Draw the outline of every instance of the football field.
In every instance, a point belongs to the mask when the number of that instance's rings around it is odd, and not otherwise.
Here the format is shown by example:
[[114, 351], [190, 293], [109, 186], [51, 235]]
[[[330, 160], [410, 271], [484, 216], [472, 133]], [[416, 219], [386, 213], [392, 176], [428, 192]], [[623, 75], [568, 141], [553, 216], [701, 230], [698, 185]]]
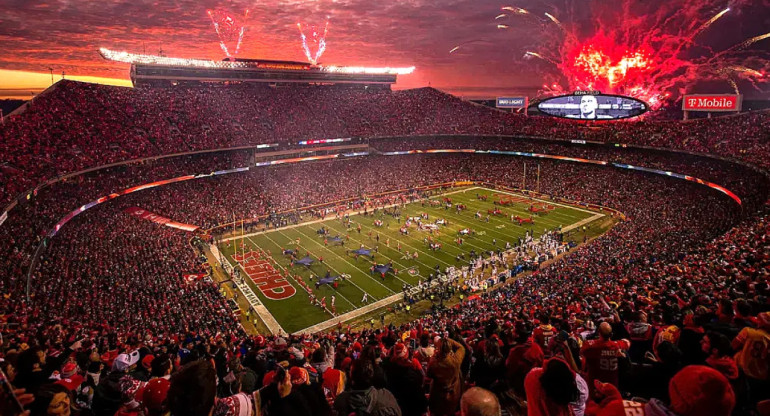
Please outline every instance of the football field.
[[[467, 260], [458, 260], [458, 255], [464, 254], [466, 259], [472, 250], [479, 253], [506, 248], [506, 242], [515, 247], [528, 231], [537, 238], [546, 230], [576, 228], [571, 239], [582, 243], [582, 225], [590, 227], [593, 221], [603, 216], [597, 212], [545, 201], [533, 200], [521, 195], [475, 187], [466, 187], [437, 193], [429, 199], [402, 205], [395, 216], [395, 208], [380, 209], [374, 214], [350, 213], [349, 218], [334, 218], [333, 214], [323, 219], [307, 218], [305, 223], [225, 239], [218, 247], [227, 263], [238, 268], [246, 283], [282, 330], [289, 333], [322, 329], [340, 321], [348, 321], [363, 313], [402, 300], [403, 285], [414, 285], [439, 268], [443, 271], [450, 266], [467, 266]], [[308, 288], [321, 300], [325, 298], [325, 308], [311, 303]], [[534, 214], [529, 210], [533, 206], [542, 211]]]

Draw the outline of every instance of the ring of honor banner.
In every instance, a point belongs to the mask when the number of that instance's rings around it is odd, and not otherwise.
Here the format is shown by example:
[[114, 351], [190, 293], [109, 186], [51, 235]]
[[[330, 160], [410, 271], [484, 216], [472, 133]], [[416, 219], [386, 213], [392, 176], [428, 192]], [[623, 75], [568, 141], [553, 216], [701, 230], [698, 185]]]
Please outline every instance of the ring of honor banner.
[[127, 214], [146, 220], [170, 227], [190, 232], [193, 232], [199, 228], [198, 226], [176, 222], [170, 219], [138, 207], [131, 207], [124, 210]]

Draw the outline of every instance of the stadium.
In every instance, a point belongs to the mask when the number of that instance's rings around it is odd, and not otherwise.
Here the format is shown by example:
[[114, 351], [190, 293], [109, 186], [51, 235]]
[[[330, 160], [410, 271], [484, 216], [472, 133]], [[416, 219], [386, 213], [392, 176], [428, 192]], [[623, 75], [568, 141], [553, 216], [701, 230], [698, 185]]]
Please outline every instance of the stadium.
[[[491, 107], [432, 87], [397, 89], [398, 81], [421, 70], [417, 67], [319, 65], [322, 48], [307, 61], [236, 58], [244, 29], [223, 36], [225, 17], [209, 12], [227, 58], [219, 61], [97, 49], [92, 55], [128, 75], [132, 88], [61, 79], [3, 118], [0, 169], [2, 301], [0, 311], [1, 414], [15, 415], [553, 415], [770, 415], [770, 174], [770, 112], [742, 109], [743, 95], [714, 90], [685, 91], [676, 101], [662, 89], [634, 93], [631, 69], [623, 89], [611, 78], [601, 91], [569, 82], [570, 92], [549, 87], [538, 97], [499, 97]], [[502, 16], [528, 18], [529, 10], [504, 6]], [[722, 17], [724, 12], [696, 27], [699, 33]], [[563, 24], [547, 12], [547, 24]], [[449, 51], [472, 47], [472, 40]]]

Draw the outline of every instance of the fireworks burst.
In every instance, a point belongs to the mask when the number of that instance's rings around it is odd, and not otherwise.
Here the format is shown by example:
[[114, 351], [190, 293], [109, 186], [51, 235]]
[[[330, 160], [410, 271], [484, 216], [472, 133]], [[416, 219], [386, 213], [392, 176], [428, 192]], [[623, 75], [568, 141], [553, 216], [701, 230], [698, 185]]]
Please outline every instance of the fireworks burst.
[[770, 33], [765, 33], [767, 34], [760, 35], [746, 40], [735, 47], [737, 49], [743, 49], [757, 42], [770, 38]]
[[468, 41], [459, 44], [452, 48], [449, 52], [451, 54], [455, 52], [469, 44], [476, 43], [480, 43], [482, 42], [487, 43], [489, 42], [485, 39], [476, 39]]
[[549, 62], [557, 66], [557, 62], [545, 57], [542, 55], [536, 52], [532, 51], [527, 51], [524, 56], [525, 59], [534, 58], [538, 58]]
[[246, 25], [249, 15], [249, 10], [246, 10], [242, 18], [236, 17], [232, 14], [222, 9], [215, 10], [207, 10], [208, 15], [217, 34], [220, 42], [220, 46], [228, 58], [238, 54], [241, 46], [246, 29]]
[[703, 24], [695, 31], [693, 33], [690, 38], [691, 39], [710, 27], [711, 25], [724, 15], [730, 11], [730, 8], [728, 7], [717, 14]]
[[589, 3], [591, 19], [578, 18], [567, 12], [559, 13], [554, 9], [532, 13], [537, 8], [526, 10], [511, 5], [501, 8], [508, 17], [522, 16], [520, 28], [531, 33], [537, 29], [538, 48], [526, 51], [524, 60], [537, 58], [553, 65], [553, 70], [547, 74], [543, 90], [548, 93], [560, 94], [578, 90], [599, 90], [605, 93], [626, 94], [647, 101], [654, 109], [669, 100], [691, 90], [695, 84], [705, 81], [721, 81], [737, 91], [740, 80], [755, 86], [770, 81], [765, 75], [770, 69], [770, 52], [749, 49], [753, 45], [770, 37], [770, 33], [752, 37], [720, 51], [698, 43], [698, 39], [721, 19], [735, 14], [735, 10], [754, 3], [748, 0], [732, 0], [727, 8], [725, 0], [646, 2], [623, 0], [610, 4], [604, 1], [596, 0]]
[[[322, 32], [314, 25], [304, 25], [307, 29], [309, 26], [309, 42], [301, 23], [297, 23], [301, 38], [303, 51], [311, 64], [317, 65], [318, 61], [323, 54], [326, 48], [326, 40], [329, 22], [327, 20]], [[311, 52], [311, 46], [315, 48], [315, 52]]]
[[563, 27], [560, 21], [555, 17], [547, 12], [545, 12], [544, 15], [550, 20], [554, 23], [561, 28], [563, 28]]
[[726, 69], [736, 72], [743, 73], [745, 73], [756, 78], [760, 78], [764, 77], [764, 73], [761, 72], [751, 68], [749, 68], [742, 66], [737, 65], [735, 66], [731, 66]]
[[506, 7], [502, 7], [502, 10], [507, 11], [513, 12], [513, 13], [522, 15], [527, 14], [530, 12], [526, 10], [521, 8], [509, 6], [504, 6]]

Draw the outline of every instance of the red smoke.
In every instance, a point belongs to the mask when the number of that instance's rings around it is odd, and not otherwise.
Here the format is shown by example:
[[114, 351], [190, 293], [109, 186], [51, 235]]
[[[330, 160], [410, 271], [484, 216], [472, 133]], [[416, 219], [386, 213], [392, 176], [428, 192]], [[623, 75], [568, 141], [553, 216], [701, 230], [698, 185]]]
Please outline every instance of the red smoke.
[[[707, 37], [703, 34], [718, 25], [719, 30], [731, 30], [737, 25], [736, 18], [758, 4], [747, 0], [733, 0], [730, 5], [725, 0], [678, 0], [647, 2], [625, 0], [616, 2], [597, 1], [580, 3], [591, 8], [580, 10], [528, 10], [524, 13], [512, 13], [509, 18], [522, 22], [538, 23], [542, 32], [539, 38], [545, 40], [538, 48], [524, 55], [528, 59], [539, 58], [551, 63], [556, 71], [546, 76], [545, 94], [567, 93], [577, 90], [597, 90], [601, 92], [630, 95], [648, 102], [655, 109], [670, 98], [692, 91], [693, 85], [709, 80], [714, 85], [724, 85], [708, 92], [738, 92], [738, 81], [746, 81], [754, 87], [768, 80], [764, 75], [770, 68], [770, 53], [754, 49], [759, 42], [770, 42], [770, 34], [760, 34], [724, 49], [717, 49], [702, 43]], [[517, 9], [510, 6], [503, 11]]]

